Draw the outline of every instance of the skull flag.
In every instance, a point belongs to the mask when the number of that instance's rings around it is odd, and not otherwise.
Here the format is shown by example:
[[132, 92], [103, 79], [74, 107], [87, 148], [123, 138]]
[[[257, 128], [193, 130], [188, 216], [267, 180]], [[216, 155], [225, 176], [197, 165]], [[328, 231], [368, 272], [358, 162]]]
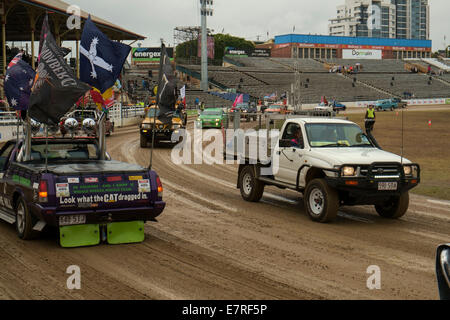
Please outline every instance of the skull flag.
[[119, 77], [126, 59], [132, 47], [118, 42], [112, 41], [97, 28], [89, 17], [85, 23], [82, 35], [80, 49], [80, 80], [85, 82], [98, 89], [102, 94], [114, 85], [116, 81]]
[[39, 54], [39, 63], [35, 79], [30, 98], [30, 103], [29, 114], [31, 118], [39, 122], [50, 125], [54, 125], [58, 124], [61, 117], [69, 111], [83, 94], [91, 88], [88, 85], [77, 80], [71, 69], [65, 62], [61, 48], [57, 45], [48, 25], [48, 17], [46, 16], [44, 20], [43, 30], [47, 30], [43, 37], [41, 52]]

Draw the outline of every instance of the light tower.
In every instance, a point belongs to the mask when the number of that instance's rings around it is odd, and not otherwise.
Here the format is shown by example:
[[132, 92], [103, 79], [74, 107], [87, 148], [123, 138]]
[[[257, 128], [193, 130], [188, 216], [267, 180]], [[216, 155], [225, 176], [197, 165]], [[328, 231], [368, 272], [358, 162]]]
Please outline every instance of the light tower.
[[213, 7], [213, 0], [200, 0], [201, 6], [201, 65], [201, 87], [200, 85], [201, 90], [206, 91], [208, 90], [208, 56], [207, 35], [207, 16], [212, 16], [213, 12], [212, 5]]

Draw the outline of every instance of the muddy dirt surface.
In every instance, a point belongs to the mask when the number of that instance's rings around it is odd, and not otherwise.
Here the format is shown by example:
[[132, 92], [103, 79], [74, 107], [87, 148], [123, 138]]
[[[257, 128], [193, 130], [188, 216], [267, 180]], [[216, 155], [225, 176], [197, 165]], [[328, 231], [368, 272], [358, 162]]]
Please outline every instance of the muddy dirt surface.
[[[236, 188], [237, 165], [174, 165], [171, 160], [172, 147], [161, 146], [154, 150], [154, 168], [162, 179], [167, 207], [156, 223], [147, 222], [145, 242], [138, 244], [113, 246], [109, 245], [71, 249], [60, 248], [56, 241], [56, 235], [50, 232], [33, 241], [22, 241], [16, 237], [14, 226], [0, 221], [0, 299], [439, 299], [434, 272], [435, 250], [438, 244], [450, 241], [450, 202], [412, 195], [409, 211], [401, 220], [388, 220], [380, 218], [371, 206], [341, 208], [337, 220], [329, 224], [314, 223], [307, 217], [300, 194], [268, 186], [260, 203], [245, 202]], [[139, 145], [139, 133], [136, 127], [120, 128], [107, 140], [109, 153], [116, 159], [148, 166], [151, 149], [141, 149]], [[71, 265], [78, 265], [81, 269], [81, 290], [68, 290], [66, 268]], [[369, 275], [366, 271], [370, 265], [379, 265], [381, 272], [381, 290], [369, 290], [366, 285]]]

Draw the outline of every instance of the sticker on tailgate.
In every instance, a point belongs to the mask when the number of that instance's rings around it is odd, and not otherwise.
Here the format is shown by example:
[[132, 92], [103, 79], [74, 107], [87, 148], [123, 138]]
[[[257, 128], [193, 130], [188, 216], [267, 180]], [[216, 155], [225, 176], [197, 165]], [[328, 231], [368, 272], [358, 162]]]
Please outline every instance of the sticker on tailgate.
[[57, 183], [55, 187], [56, 187], [56, 197], [68, 197], [70, 196], [69, 185], [68, 183]]
[[151, 191], [150, 186], [150, 184], [149, 179], [144, 179], [142, 180], [138, 180], [138, 192], [141, 193], [147, 193]]

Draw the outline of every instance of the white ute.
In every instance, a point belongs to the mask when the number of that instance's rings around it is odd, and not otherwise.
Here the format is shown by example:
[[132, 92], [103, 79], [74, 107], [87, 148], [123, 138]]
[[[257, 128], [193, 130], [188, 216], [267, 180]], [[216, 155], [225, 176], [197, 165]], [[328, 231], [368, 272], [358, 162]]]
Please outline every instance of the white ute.
[[[271, 185], [286, 189], [296, 190], [302, 193], [306, 210], [312, 220], [320, 222], [326, 222], [335, 219], [340, 205], [373, 205], [380, 216], [388, 218], [399, 218], [406, 213], [409, 203], [408, 191], [420, 182], [420, 167], [403, 157], [381, 150], [372, 136], [367, 136], [357, 124], [347, 120], [332, 118], [293, 117], [286, 120], [280, 132], [278, 140], [273, 144], [273, 152], [269, 149], [269, 162], [260, 160], [259, 157], [241, 156], [237, 185], [244, 200], [256, 202], [261, 199], [265, 185]], [[301, 133], [296, 145], [295, 134], [299, 128]]]

